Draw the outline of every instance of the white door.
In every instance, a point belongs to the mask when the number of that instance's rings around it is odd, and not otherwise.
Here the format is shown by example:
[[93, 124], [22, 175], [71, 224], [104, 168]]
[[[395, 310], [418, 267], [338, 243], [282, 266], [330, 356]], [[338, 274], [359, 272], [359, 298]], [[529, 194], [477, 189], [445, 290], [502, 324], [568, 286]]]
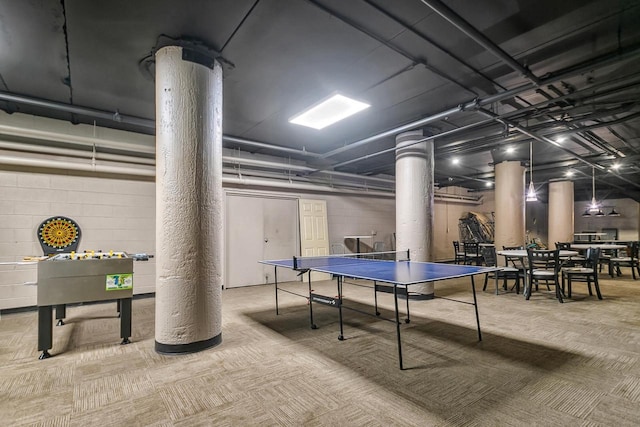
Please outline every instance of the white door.
[[[263, 199], [263, 239], [264, 243], [262, 256], [264, 260], [290, 259], [295, 255], [299, 255], [298, 246], [299, 248], [297, 202], [295, 199]], [[279, 282], [299, 280], [298, 273], [289, 269], [279, 268], [277, 273]], [[274, 267], [260, 264], [263, 268], [264, 283], [274, 283]]]
[[[324, 256], [329, 255], [329, 243], [327, 221], [327, 214], [326, 201], [322, 200], [299, 199], [300, 232], [301, 252], [301, 256]], [[312, 273], [312, 280], [326, 280], [330, 279], [330, 275], [319, 273]]]
[[[237, 195], [227, 195], [226, 202], [226, 260], [225, 287], [229, 288], [274, 282], [274, 267], [262, 265], [258, 261], [290, 258], [297, 254], [298, 241], [297, 204], [295, 199], [284, 199]], [[297, 273], [287, 269], [278, 269], [278, 282], [298, 280]]]

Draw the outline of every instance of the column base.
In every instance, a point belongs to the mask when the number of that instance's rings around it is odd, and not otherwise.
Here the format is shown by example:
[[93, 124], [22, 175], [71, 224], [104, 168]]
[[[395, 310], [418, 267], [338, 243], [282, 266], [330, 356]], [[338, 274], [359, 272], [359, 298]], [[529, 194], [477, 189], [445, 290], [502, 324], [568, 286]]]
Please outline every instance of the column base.
[[155, 351], [162, 354], [174, 354], [193, 353], [205, 350], [216, 346], [222, 342], [222, 335], [221, 333], [214, 337], [206, 340], [185, 344], [165, 344], [155, 341]]

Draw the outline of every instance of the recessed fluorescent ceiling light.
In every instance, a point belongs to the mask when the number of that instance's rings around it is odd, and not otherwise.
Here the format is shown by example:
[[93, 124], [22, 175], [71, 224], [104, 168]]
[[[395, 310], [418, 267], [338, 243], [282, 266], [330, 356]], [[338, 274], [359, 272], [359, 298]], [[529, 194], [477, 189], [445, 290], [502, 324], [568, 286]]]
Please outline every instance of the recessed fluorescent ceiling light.
[[336, 94], [328, 98], [313, 105], [290, 119], [289, 120], [290, 123], [301, 125], [317, 129], [321, 129], [337, 122], [365, 109], [371, 106], [370, 105], [347, 97], [339, 94]]

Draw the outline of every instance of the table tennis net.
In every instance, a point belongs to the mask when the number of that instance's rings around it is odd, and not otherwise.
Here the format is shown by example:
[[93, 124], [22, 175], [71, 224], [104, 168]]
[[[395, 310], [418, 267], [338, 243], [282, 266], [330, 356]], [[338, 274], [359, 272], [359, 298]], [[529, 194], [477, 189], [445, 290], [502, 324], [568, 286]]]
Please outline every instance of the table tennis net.
[[409, 251], [387, 251], [385, 252], [378, 252], [346, 254], [323, 256], [301, 257], [293, 257], [293, 268], [299, 270], [309, 269], [333, 266], [353, 264], [364, 262], [379, 261], [409, 261]]

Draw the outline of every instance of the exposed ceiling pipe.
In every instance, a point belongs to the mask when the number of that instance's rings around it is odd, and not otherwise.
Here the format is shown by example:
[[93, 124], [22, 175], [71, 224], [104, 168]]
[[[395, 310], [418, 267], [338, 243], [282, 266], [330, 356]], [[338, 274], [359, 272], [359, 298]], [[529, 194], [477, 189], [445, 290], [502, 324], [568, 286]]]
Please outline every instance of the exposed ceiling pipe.
[[285, 170], [289, 170], [301, 172], [307, 172], [314, 169], [309, 167], [300, 165], [273, 162], [269, 161], [236, 157], [230, 156], [222, 156], [222, 162], [229, 164], [240, 164], [259, 167], [263, 167], [273, 169]]
[[140, 166], [135, 168], [118, 166], [105, 165], [95, 164], [96, 165], [82, 163], [64, 162], [51, 160], [8, 156], [4, 155], [0, 155], [0, 164], [17, 166], [65, 170], [71, 170], [98, 173], [102, 173], [122, 175], [130, 175], [151, 177], [155, 177], [155, 168], [148, 168]]
[[313, 184], [293, 183], [287, 181], [267, 180], [262, 180], [240, 177], [223, 177], [223, 183], [246, 186], [255, 186], [279, 188], [301, 190], [315, 192], [320, 192], [346, 194], [381, 197], [394, 198], [395, 194], [391, 192], [360, 190], [347, 189]]
[[85, 107], [71, 105], [43, 99], [13, 94], [8, 92], [0, 91], [0, 100], [38, 107], [96, 118], [110, 121], [114, 121], [124, 123], [149, 129], [155, 129], [155, 123], [153, 120], [145, 119], [133, 116], [123, 115], [117, 111], [111, 112]]
[[[66, 162], [56, 160], [31, 158], [4, 155], [0, 154], [0, 164], [14, 166], [51, 169], [70, 171], [68, 170], [96, 173], [151, 177], [155, 177], [155, 168], [139, 165], [135, 167], [126, 167], [113, 165]], [[312, 183], [307, 184], [293, 183], [287, 179], [263, 181], [252, 179], [228, 177], [223, 177], [223, 183], [239, 183], [244, 185], [299, 189], [304, 189], [310, 191], [316, 191], [386, 197], [393, 197], [394, 188], [387, 189], [380, 187], [375, 187], [354, 183], [332, 182], [334, 186], [320, 185]], [[347, 186], [351, 188], [337, 187], [340, 185]]]
[[593, 163], [564, 147], [559, 143], [550, 139], [533, 133], [524, 127], [520, 126], [516, 123], [499, 117], [499, 115], [485, 109], [480, 108], [476, 111], [488, 117], [491, 117], [500, 123], [508, 126], [529, 137], [541, 142], [552, 145], [557, 148], [563, 151], [582, 162], [592, 167], [602, 170], [604, 167], [600, 165]]
[[[94, 165], [78, 163], [62, 162], [53, 160], [15, 157], [0, 155], [0, 164], [16, 166], [53, 169], [69, 171], [70, 170], [97, 173], [101, 173], [136, 176], [155, 177], [155, 169], [141, 167], [135, 168], [107, 165]], [[290, 189], [317, 192], [366, 196], [384, 197], [391, 198], [395, 197], [394, 189], [385, 190], [372, 190], [365, 187], [358, 189], [341, 188], [314, 184], [294, 183], [287, 180], [274, 180], [256, 179], [228, 176], [223, 176], [222, 184]], [[436, 193], [433, 197], [437, 200], [482, 204], [482, 198], [460, 195], [452, 195], [444, 193]]]
[[[486, 105], [512, 97], [535, 87], [532, 83], [528, 83], [518, 87], [481, 99], [473, 100], [441, 113], [415, 121], [353, 143], [341, 148], [319, 156], [321, 158], [326, 158], [371, 142], [409, 130], [473, 107]], [[550, 84], [580, 74], [589, 70], [606, 66], [617, 62], [636, 58], [640, 53], [640, 45], [637, 44], [627, 48], [623, 48], [601, 56], [544, 76], [542, 84]], [[114, 113], [83, 107], [69, 105], [0, 91], [0, 100], [42, 107], [53, 110], [68, 112], [90, 117], [114, 120]], [[155, 121], [124, 115], [118, 115], [119, 122], [145, 127], [151, 130], [155, 130]]]
[[[463, 111], [464, 106], [459, 106], [437, 114], [409, 123], [357, 141], [326, 153], [321, 156], [323, 159], [331, 157], [341, 153], [378, 140], [390, 136], [394, 136], [405, 131], [411, 130], [437, 120], [443, 119], [453, 114]], [[321, 168], [316, 171], [322, 170]]]
[[[500, 118], [508, 118], [520, 115], [525, 112], [540, 109], [566, 98], [575, 97], [582, 93], [589, 93], [604, 87], [608, 87], [614, 83], [627, 82], [630, 78], [634, 83], [628, 83], [623, 86], [614, 88], [602, 94], [595, 94], [585, 99], [607, 95], [637, 85], [636, 80], [639, 74], [633, 74], [616, 80], [602, 83], [598, 85], [554, 99], [545, 101], [522, 109], [500, 115]], [[410, 146], [426, 140], [433, 139], [438, 140], [465, 131], [496, 121], [493, 119], [484, 119], [458, 128], [443, 132], [415, 141], [410, 142], [404, 145], [383, 150], [346, 161], [331, 165], [329, 168], [337, 168], [365, 160], [394, 151], [398, 148], [402, 148], [406, 146]], [[439, 146], [440, 149], [446, 148], [450, 149], [449, 153], [454, 152], [451, 149], [468, 141], [469, 140], [457, 140]], [[514, 137], [512, 143], [524, 138]], [[317, 169], [313, 172], [323, 171]], [[447, 154], [444, 152], [441, 157]], [[478, 149], [487, 147], [477, 147]]]
[[285, 147], [276, 146], [260, 142], [226, 135], [223, 135], [223, 141], [240, 144], [241, 145], [247, 146], [274, 151], [287, 152], [285, 153], [293, 154], [310, 157], [321, 157], [322, 155], [318, 153], [310, 152], [303, 148], [302, 150], [289, 148]]
[[385, 9], [370, 0], [365, 0], [363, 1], [392, 21], [402, 26], [404, 30], [409, 32], [424, 41], [428, 43], [449, 57], [453, 59], [476, 74], [480, 76], [493, 85], [506, 89], [499, 84], [495, 82], [488, 76], [468, 63], [463, 59], [442, 46], [434, 40], [418, 31], [410, 24], [395, 16]]
[[[548, 138], [540, 136], [531, 132], [525, 128], [500, 118], [496, 118], [497, 121], [508, 125], [519, 132], [536, 140], [545, 143], [552, 145], [569, 154], [578, 160], [592, 167], [602, 171], [606, 169], [605, 167], [596, 163], [593, 163], [583, 157], [576, 154], [572, 151], [564, 147], [560, 144]], [[640, 184], [633, 181], [629, 180], [614, 172], [609, 172], [613, 175], [637, 188], [640, 188]], [[478, 111], [490, 117], [496, 114], [480, 108]]]
[[[346, 145], [323, 154], [321, 158], [328, 158], [389, 136], [394, 136], [405, 131], [411, 130], [432, 122], [443, 119], [454, 114], [472, 109], [478, 107], [492, 104], [516, 96], [537, 86], [532, 83], [527, 83], [518, 87], [483, 98], [471, 100], [458, 106], [444, 111], [400, 126]], [[609, 65], [615, 62], [632, 59], [640, 55], [640, 44], [637, 44], [627, 49], [623, 49], [596, 58], [559, 71], [555, 73], [549, 73], [543, 79], [542, 84], [549, 84], [595, 69]], [[317, 169], [318, 172], [324, 169]]]
[[361, 32], [402, 56], [411, 61], [413, 65], [422, 65], [429, 71], [433, 73], [442, 79], [449, 82], [474, 95], [478, 95], [474, 90], [466, 86], [454, 79], [446, 73], [438, 69], [423, 59], [414, 56], [403, 49], [391, 43], [385, 38], [365, 28], [354, 21], [334, 11], [314, 0], [306, 0], [330, 15], [342, 21], [351, 27]]
[[[313, 171], [313, 168], [306, 166], [286, 163], [282, 163], [262, 160], [244, 158], [229, 156], [223, 156], [222, 159], [223, 163], [232, 164], [236, 164], [273, 169], [284, 171], [291, 170], [291, 171], [306, 172]], [[383, 183], [395, 184], [395, 179], [390, 179], [339, 172], [327, 171], [324, 173], [330, 176], [334, 176], [346, 179], [350, 179], [360, 181], [373, 181]]]
[[482, 196], [477, 197], [461, 195], [456, 195], [444, 193], [434, 193], [434, 199], [437, 200], [449, 202], [461, 202], [474, 204], [478, 205], [483, 203]]
[[[13, 126], [2, 124], [0, 127], [0, 134], [16, 136], [44, 140], [52, 140], [77, 144], [104, 147], [148, 154], [155, 154], [155, 144], [150, 144], [147, 146], [130, 142], [124, 142], [109, 140], [103, 138], [57, 133]], [[223, 135], [223, 141], [240, 144], [246, 146], [274, 151], [284, 152], [290, 154], [309, 157], [319, 157], [320, 154], [302, 150], [276, 146], [259, 142], [231, 136]]]
[[540, 81], [530, 70], [519, 63], [492, 41], [447, 6], [438, 0], [421, 0], [424, 4], [428, 6], [438, 14], [488, 51], [492, 53], [506, 64], [510, 66], [513, 70], [517, 71], [536, 85], [541, 85]]
[[81, 150], [38, 145], [0, 141], [0, 149], [15, 151], [38, 153], [72, 157], [89, 158], [94, 158], [97, 160], [103, 160], [112, 161], [135, 164], [155, 165], [155, 160], [150, 158], [134, 157], [116, 154], [89, 151], [87, 150]]
[[155, 153], [155, 144], [139, 144], [131, 141], [125, 142], [117, 141], [94, 137], [66, 134], [14, 126], [4, 124], [0, 124], [0, 134], [22, 137], [45, 141], [52, 141], [76, 144], [93, 147], [102, 147], [124, 151], [141, 153], [150, 155]]
[[272, 172], [262, 170], [250, 169], [241, 170], [230, 167], [223, 167], [223, 173], [232, 176], [248, 176], [266, 178], [287, 181], [296, 181], [311, 184], [319, 184], [333, 186], [338, 186], [342, 188], [353, 188], [371, 190], [393, 191], [394, 187], [387, 186], [373, 185], [366, 183], [350, 181], [339, 179], [335, 180], [331, 178], [312, 178], [307, 176], [295, 175], [287, 175], [282, 173]]
[[[336, 168], [341, 167], [367, 159], [379, 156], [390, 152], [394, 152], [395, 150], [405, 148], [429, 140], [449, 135], [471, 129], [480, 125], [495, 122], [491, 119], [487, 119], [467, 125], [431, 136], [428, 136], [415, 141], [407, 142], [398, 145], [387, 149], [382, 150], [353, 159], [335, 164], [332, 165], [328, 168]], [[323, 172], [326, 170], [316, 170], [313, 172]]]
[[[449, 144], [439, 147], [440, 149], [447, 148], [447, 151], [440, 151], [439, 158], [445, 157], [450, 154], [473, 153], [479, 152], [502, 145], [520, 142], [525, 140], [530, 136], [520, 132], [517, 134], [512, 134], [506, 137], [502, 136], [502, 134], [486, 135], [478, 139], [470, 138], [458, 141], [454, 144]], [[592, 130], [602, 128], [614, 124], [622, 123], [626, 121], [640, 116], [640, 112], [618, 119], [606, 122], [602, 122], [576, 129], [569, 129], [561, 128], [557, 125], [550, 127], [540, 125], [531, 127], [526, 130], [536, 133], [536, 135], [551, 138], [555, 136], [566, 136], [582, 132], [586, 130]], [[617, 157], [626, 157], [626, 155], [612, 146], [607, 147], [601, 146], [590, 140], [591, 144], [597, 145], [599, 149]], [[516, 125], [514, 121], [508, 121], [504, 115], [495, 115], [495, 122], [502, 123], [500, 120]], [[464, 150], [455, 150], [455, 147], [463, 143], [466, 143], [468, 147]], [[590, 147], [583, 147], [593, 152], [595, 151]], [[562, 149], [562, 146], [558, 144], [554, 142], [557, 147]], [[468, 144], [473, 141], [472, 145]], [[579, 144], [583, 146], [587, 144]]]
[[[82, 150], [48, 146], [41, 144], [34, 144], [0, 141], [0, 149], [12, 150], [73, 157], [90, 158], [94, 157], [99, 160], [106, 160], [137, 164], [155, 165], [155, 158], [137, 157], [115, 154]], [[45, 141], [53, 140], [71, 142], [89, 147], [95, 146], [113, 148], [125, 146], [127, 144], [93, 138], [39, 131], [24, 128], [0, 125], [0, 132], [9, 135], [34, 138]], [[291, 170], [299, 172], [308, 172], [314, 169], [306, 166], [293, 164], [228, 156], [223, 156], [222, 161], [226, 163], [239, 164], [281, 170]], [[371, 181], [392, 184], [396, 181], [392, 179], [329, 171], [325, 174], [358, 181]], [[155, 154], [155, 147], [144, 147], [144, 154]]]

